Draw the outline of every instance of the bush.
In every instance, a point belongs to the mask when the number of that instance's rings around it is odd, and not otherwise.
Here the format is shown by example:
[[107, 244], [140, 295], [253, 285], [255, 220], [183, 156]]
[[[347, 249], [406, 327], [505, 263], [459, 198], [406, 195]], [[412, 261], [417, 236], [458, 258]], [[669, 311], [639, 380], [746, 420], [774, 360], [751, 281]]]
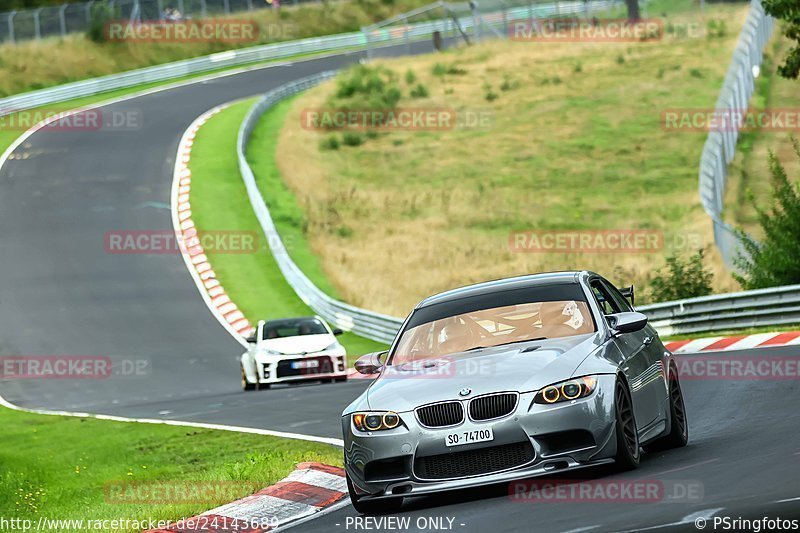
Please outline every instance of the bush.
[[[370, 109], [394, 109], [401, 97], [401, 92], [396, 82], [397, 78], [396, 74], [389, 69], [381, 66], [357, 65], [346, 72], [338, 79], [335, 97], [344, 100], [358, 100], [360, 108], [365, 102]], [[346, 102], [329, 102], [334, 108], [347, 108]]]
[[347, 146], [355, 147], [363, 144], [364, 140], [363, 136], [359, 133], [355, 132], [345, 132], [343, 135], [343, 143]]
[[713, 19], [707, 22], [707, 36], [709, 39], [718, 38], [724, 38], [727, 33], [727, 29], [726, 24], [724, 20], [719, 20]]
[[651, 297], [654, 302], [662, 302], [708, 295], [712, 292], [711, 283], [714, 275], [705, 269], [703, 264], [704, 252], [700, 250], [685, 261], [675, 254], [669, 256], [666, 260], [666, 271], [660, 270], [656, 273], [650, 284]]
[[501, 91], [509, 91], [518, 88], [520, 84], [520, 82], [516, 80], [512, 80], [509, 76], [506, 75], [503, 81], [500, 86]]
[[[745, 289], [755, 289], [800, 283], [800, 215], [800, 191], [797, 184], [793, 184], [788, 177], [786, 171], [774, 154], [769, 152], [769, 165], [773, 184], [771, 208], [768, 212], [756, 206], [757, 217], [764, 236], [759, 243], [740, 229], [738, 233], [744, 245], [744, 255], [738, 257], [735, 262], [741, 273], [733, 275]], [[795, 153], [800, 160], [800, 143], [794, 136], [792, 140]]]
[[421, 84], [417, 84], [410, 92], [410, 96], [413, 98], [424, 98], [429, 96], [428, 90], [425, 86]]
[[90, 13], [90, 20], [89, 25], [86, 31], [86, 37], [93, 42], [98, 43], [103, 43], [107, 41], [106, 29], [106, 25], [113, 17], [113, 13], [107, 2], [99, 2], [92, 5]]
[[408, 69], [405, 74], [405, 80], [408, 85], [410, 85], [414, 84], [416, 80], [416, 76], [412, 70]]
[[320, 150], [338, 150], [340, 144], [338, 139], [336, 135], [329, 135], [319, 141], [319, 146]]

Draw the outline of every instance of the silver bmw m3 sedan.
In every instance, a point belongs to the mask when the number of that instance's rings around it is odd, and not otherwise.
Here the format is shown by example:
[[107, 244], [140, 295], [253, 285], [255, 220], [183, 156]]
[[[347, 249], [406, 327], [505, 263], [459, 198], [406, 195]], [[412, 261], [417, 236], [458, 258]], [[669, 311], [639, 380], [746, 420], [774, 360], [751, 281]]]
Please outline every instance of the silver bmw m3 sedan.
[[621, 290], [591, 271], [540, 274], [493, 281], [456, 289], [424, 299], [408, 316], [388, 351], [362, 356], [355, 365], [359, 372], [378, 376], [366, 391], [343, 411], [344, 460], [351, 501], [358, 512], [369, 514], [399, 510], [404, 497], [515, 480], [607, 464], [626, 470], [637, 467], [643, 450], [685, 446], [688, 439], [688, 425], [676, 364], [645, 316], [633, 308], [633, 287]]

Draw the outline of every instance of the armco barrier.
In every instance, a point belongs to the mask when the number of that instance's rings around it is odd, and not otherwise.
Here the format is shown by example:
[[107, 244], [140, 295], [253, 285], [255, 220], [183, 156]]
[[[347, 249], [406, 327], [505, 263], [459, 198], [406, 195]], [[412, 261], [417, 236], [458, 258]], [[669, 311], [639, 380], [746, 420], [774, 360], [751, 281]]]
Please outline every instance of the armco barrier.
[[[645, 313], [662, 335], [722, 331], [735, 329], [800, 323], [800, 285], [788, 286], [695, 298], [638, 307], [639, 311]], [[280, 238], [267, 239], [277, 263], [286, 280], [302, 300], [321, 316], [338, 327], [381, 342], [390, 343], [403, 323], [401, 319], [363, 309], [335, 300], [316, 287], [291, 259]], [[239, 167], [252, 206], [265, 234], [274, 236], [278, 234], [268, 208], [245, 156], [245, 151], [252, 131], [261, 116], [268, 110], [282, 100], [332, 78], [336, 72], [329, 71], [290, 83], [267, 93], [250, 109], [239, 131], [237, 145]]]
[[[23, 110], [150, 83], [166, 81], [186, 76], [255, 63], [277, 60], [305, 54], [316, 54], [354, 49], [365, 49], [366, 39], [362, 31], [289, 41], [221, 52], [201, 57], [110, 75], [20, 94], [0, 99], [0, 116]], [[408, 43], [409, 38], [415, 41], [430, 38], [434, 31], [441, 30], [444, 20], [432, 20], [409, 25], [404, 33], [381, 32], [370, 36], [370, 46], [382, 47]], [[586, 6], [582, 0], [556, 2], [537, 6], [539, 16], [585, 12]], [[528, 14], [526, 9], [513, 8], [505, 11], [509, 20], [526, 19]], [[589, 3], [596, 10], [619, 4], [622, 0], [593, 0]], [[467, 29], [473, 24], [472, 18], [466, 17], [459, 21]]]

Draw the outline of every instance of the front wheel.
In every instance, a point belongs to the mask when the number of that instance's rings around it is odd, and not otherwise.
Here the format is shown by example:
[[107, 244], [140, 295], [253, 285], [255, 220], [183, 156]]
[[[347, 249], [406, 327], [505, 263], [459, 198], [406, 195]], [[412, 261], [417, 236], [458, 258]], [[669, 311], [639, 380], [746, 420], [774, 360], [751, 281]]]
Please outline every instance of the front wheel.
[[256, 383], [250, 383], [247, 379], [247, 377], [244, 369], [241, 365], [241, 383], [243, 391], [252, 391], [256, 389]]
[[688, 442], [688, 421], [681, 387], [676, 366], [671, 364], [668, 378], [669, 384], [669, 404], [670, 432], [645, 447], [646, 451], [658, 451], [686, 446]]
[[393, 513], [397, 512], [401, 509], [403, 501], [403, 497], [398, 497], [386, 499], [369, 501], [361, 500], [359, 495], [355, 491], [349, 475], [346, 476], [347, 487], [351, 502], [354, 508], [358, 513], [366, 515], [380, 515]]
[[641, 456], [640, 446], [631, 397], [628, 389], [622, 382], [617, 382], [615, 390], [615, 416], [616, 422], [615, 427], [617, 446], [617, 453], [615, 457], [615, 462], [619, 470], [631, 470], [637, 468], [640, 462]]

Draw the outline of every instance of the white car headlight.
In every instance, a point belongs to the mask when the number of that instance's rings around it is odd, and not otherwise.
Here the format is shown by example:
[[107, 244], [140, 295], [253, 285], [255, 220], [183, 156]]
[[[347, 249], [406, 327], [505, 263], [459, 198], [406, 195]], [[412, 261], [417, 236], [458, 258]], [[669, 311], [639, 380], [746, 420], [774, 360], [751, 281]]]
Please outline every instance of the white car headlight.
[[323, 349], [322, 351], [326, 351], [333, 350], [341, 348], [341, 345], [337, 342], [339, 341], [335, 341], [335, 342]]

